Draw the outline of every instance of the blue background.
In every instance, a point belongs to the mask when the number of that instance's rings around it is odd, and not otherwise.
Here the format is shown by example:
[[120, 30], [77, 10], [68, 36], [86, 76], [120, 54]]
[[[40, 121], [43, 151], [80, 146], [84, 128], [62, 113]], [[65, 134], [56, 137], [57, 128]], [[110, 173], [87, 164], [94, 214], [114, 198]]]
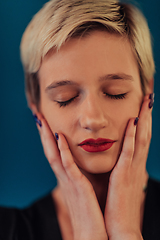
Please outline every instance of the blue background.
[[[0, 65], [0, 157], [0, 205], [6, 206], [23, 207], [27, 206], [32, 202], [52, 190], [56, 184], [56, 179], [47, 161], [44, 156], [38, 133], [30, 111], [27, 106], [24, 91], [24, 79], [22, 67], [19, 54], [19, 45], [22, 34], [26, 26], [33, 16], [42, 6], [47, 1], [41, 0], [7, 0], [3, 1], [1, 0], [0, 5]], [[160, 46], [159, 42], [160, 36], [160, 16], [159, 12], [160, 4], [158, 0], [151, 1], [149, 0], [140, 0], [138, 5], [143, 11], [148, 20], [149, 26], [154, 39], [154, 53], [156, 65], [155, 86], [155, 103], [153, 111], [153, 135], [147, 164], [147, 168], [150, 175], [156, 179], [160, 180], [160, 143], [159, 139], [160, 135], [160, 85], [160, 59], [159, 61]]]

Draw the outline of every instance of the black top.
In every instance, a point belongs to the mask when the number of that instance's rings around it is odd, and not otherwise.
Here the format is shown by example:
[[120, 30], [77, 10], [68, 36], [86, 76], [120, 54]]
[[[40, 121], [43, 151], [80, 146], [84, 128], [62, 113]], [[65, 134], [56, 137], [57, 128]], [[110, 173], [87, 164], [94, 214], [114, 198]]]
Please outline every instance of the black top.
[[[0, 207], [0, 240], [62, 240], [54, 205], [51, 194], [50, 194], [38, 201], [31, 206], [23, 210], [17, 209]], [[160, 182], [156, 181], [150, 178], [148, 182], [148, 187], [145, 206], [143, 228], [143, 234], [144, 240], [160, 240]]]

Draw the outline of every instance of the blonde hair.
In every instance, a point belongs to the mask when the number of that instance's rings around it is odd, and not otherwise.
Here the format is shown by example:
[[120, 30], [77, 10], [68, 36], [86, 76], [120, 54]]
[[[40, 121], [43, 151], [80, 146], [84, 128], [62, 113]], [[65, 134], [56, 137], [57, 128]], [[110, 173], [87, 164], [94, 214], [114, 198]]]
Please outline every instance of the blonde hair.
[[153, 57], [151, 41], [151, 37], [147, 22], [142, 13], [134, 6], [130, 4], [123, 4], [115, 0], [49, 0], [43, 7], [33, 18], [27, 27], [23, 35], [20, 48], [21, 48], [21, 57], [25, 73], [26, 89], [27, 97], [38, 106], [40, 98], [38, 78], [37, 73], [41, 65], [41, 63], [45, 55], [52, 49], [57, 49], [57, 52], [65, 42], [71, 38], [85, 35], [88, 31], [103, 30], [123, 36], [127, 37], [129, 40], [139, 67], [142, 90], [144, 94], [147, 85], [154, 74], [155, 68]]

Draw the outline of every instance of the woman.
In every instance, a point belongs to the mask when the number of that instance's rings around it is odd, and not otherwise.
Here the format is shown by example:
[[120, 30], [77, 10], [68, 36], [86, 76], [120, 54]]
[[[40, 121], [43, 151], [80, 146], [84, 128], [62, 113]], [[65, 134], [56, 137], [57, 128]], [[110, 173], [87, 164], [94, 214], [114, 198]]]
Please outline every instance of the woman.
[[7, 221], [4, 225], [4, 229], [11, 229], [8, 235], [8, 230], [4, 233], [5, 239], [39, 239], [90, 240], [151, 239], [159, 239], [160, 235], [158, 225], [159, 210], [156, 198], [160, 197], [157, 191], [160, 185], [147, 177], [146, 164], [151, 136], [152, 109], [154, 100], [153, 87], [154, 63], [152, 53], [150, 33], [145, 19], [138, 9], [128, 4], [122, 4], [117, 1], [107, 0], [80, 0], [52, 0], [45, 5], [35, 16], [24, 33], [21, 44], [21, 55], [25, 73], [26, 85], [26, 94], [29, 106], [32, 111], [37, 124], [45, 154], [57, 178], [58, 183], [52, 194], [41, 200], [29, 208], [21, 211], [1, 209], [1, 216], [7, 213]]

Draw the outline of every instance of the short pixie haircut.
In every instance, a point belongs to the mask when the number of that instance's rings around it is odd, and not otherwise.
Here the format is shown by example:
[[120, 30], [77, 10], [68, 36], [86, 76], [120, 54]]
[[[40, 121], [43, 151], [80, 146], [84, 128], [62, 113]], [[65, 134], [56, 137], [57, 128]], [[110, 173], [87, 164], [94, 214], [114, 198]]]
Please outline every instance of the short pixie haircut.
[[127, 37], [130, 42], [135, 58], [138, 64], [143, 94], [145, 94], [146, 88], [149, 82], [153, 77], [155, 70], [150, 33], [146, 19], [140, 11], [134, 6], [130, 4], [122, 3], [116, 0], [49, 0], [43, 7], [33, 18], [27, 27], [22, 37], [21, 46], [21, 57], [25, 75], [25, 84], [26, 94], [28, 101], [34, 103], [38, 108], [40, 100], [40, 92], [38, 75], [38, 71], [45, 56], [49, 51], [55, 49], [58, 51], [65, 42], [72, 38], [79, 37], [84, 37], [88, 33], [95, 30], [105, 31], [122, 36]]

